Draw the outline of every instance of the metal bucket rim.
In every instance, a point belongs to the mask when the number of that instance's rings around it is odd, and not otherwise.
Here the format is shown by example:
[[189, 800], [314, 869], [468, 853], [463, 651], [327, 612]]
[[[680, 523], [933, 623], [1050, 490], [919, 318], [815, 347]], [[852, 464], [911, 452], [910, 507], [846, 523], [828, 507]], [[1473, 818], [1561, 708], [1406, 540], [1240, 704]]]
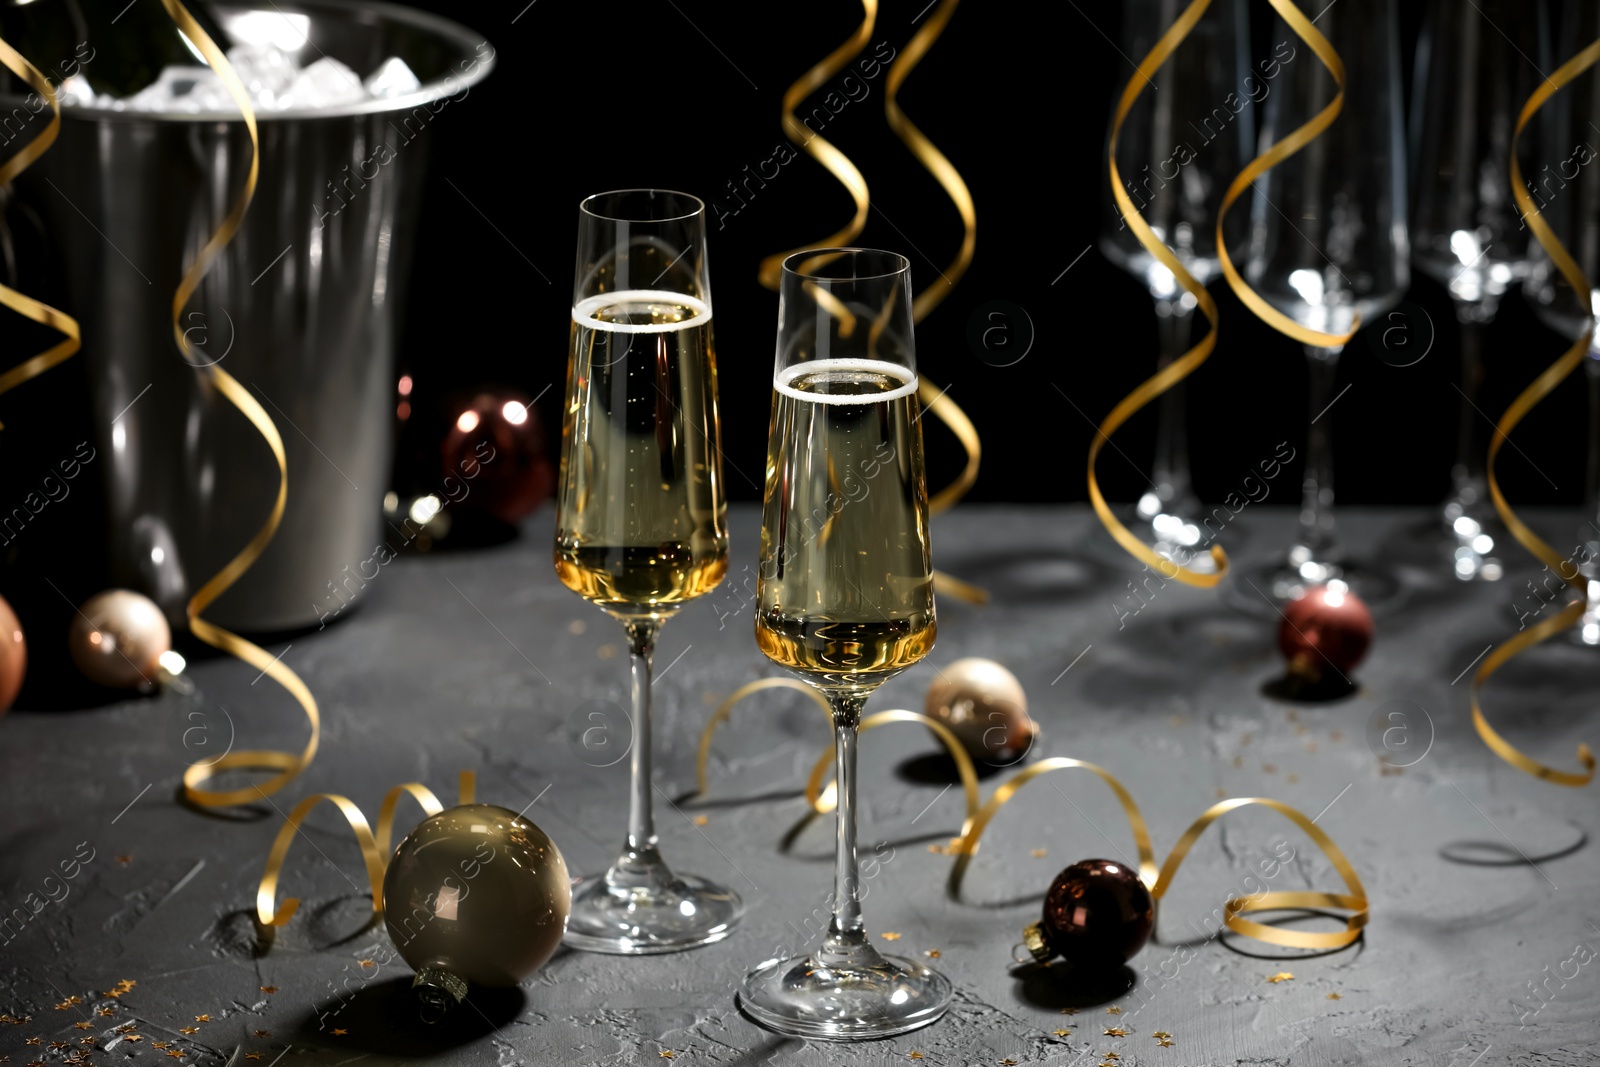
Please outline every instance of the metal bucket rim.
[[[487, 40], [460, 23], [434, 14], [384, 0], [285, 0], [285, 4], [271, 4], [275, 10], [286, 11], [323, 9], [345, 13], [357, 12], [373, 14], [437, 34], [440, 38], [460, 46], [465, 53], [476, 56], [479, 43], [490, 47], [472, 73], [449, 73], [427, 83], [413, 93], [313, 110], [256, 111], [257, 124], [332, 119], [404, 111], [450, 96], [479, 84], [495, 67], [497, 52]], [[93, 121], [108, 120], [139, 122], [243, 123], [243, 115], [236, 111], [182, 112], [117, 110], [92, 106], [64, 105], [59, 108], [63, 122], [74, 119]], [[0, 107], [25, 106], [26, 96], [0, 92]], [[225, 0], [218, 7], [254, 7], [248, 2], [230, 3]]]

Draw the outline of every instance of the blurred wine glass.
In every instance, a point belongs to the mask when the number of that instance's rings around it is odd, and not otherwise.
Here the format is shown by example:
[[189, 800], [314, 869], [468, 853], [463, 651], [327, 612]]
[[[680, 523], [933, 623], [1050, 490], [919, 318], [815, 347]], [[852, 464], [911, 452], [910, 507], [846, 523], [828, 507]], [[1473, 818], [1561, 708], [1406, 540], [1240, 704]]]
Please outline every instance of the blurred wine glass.
[[1446, 286], [1452, 300], [1461, 336], [1458, 429], [1451, 490], [1442, 510], [1452, 573], [1461, 580], [1496, 580], [1502, 575], [1502, 553], [1507, 536], [1488, 497], [1485, 468], [1487, 416], [1477, 406], [1484, 338], [1505, 293], [1526, 276], [1529, 233], [1510, 190], [1509, 157], [1517, 114], [1540, 80], [1541, 19], [1516, 0], [1478, 0], [1474, 4], [1437, 0], [1429, 8], [1417, 53], [1410, 135], [1414, 185], [1411, 231], [1415, 267]]
[[[1303, 327], [1336, 335], [1379, 318], [1397, 304], [1409, 285], [1409, 252], [1396, 0], [1342, 0], [1324, 9], [1316, 24], [1343, 59], [1347, 79], [1343, 111], [1327, 130], [1255, 182], [1249, 225], [1246, 278], [1268, 303]], [[1334, 524], [1331, 438], [1336, 370], [1342, 347], [1305, 346], [1310, 378], [1309, 432], [1298, 535], [1284, 558], [1233, 585], [1229, 598], [1244, 610], [1275, 615], [1277, 605], [1318, 584], [1346, 583], [1375, 610], [1394, 604], [1402, 590], [1392, 571], [1373, 564], [1352, 565], [1341, 553]], [[1274, 145], [1329, 104], [1338, 89], [1335, 81], [1306, 45], [1297, 45], [1265, 105], [1261, 145]]]
[[[1220, 272], [1213, 225], [1227, 181], [1242, 168], [1246, 147], [1253, 143], [1256, 106], [1269, 96], [1281, 64], [1268, 59], [1255, 71], [1248, 64], [1248, 29], [1244, 0], [1219, 0], [1156, 73], [1122, 125], [1116, 162], [1129, 196], [1149, 226], [1200, 284], [1209, 284]], [[1202, 572], [1215, 566], [1208, 554], [1198, 551], [1208, 536], [1199, 499], [1193, 489], [1188, 452], [1184, 386], [1180, 383], [1161, 395], [1149, 488], [1139, 497], [1130, 529], [1158, 553]], [[1165, 367], [1189, 348], [1196, 299], [1179, 285], [1174, 274], [1140, 245], [1108, 193], [1099, 245], [1104, 256], [1144, 284], [1155, 303], [1159, 335], [1158, 368]], [[1146, 54], [1187, 5], [1187, 0], [1126, 0], [1119, 48], [1134, 61]]]
[[[1545, 105], [1523, 136], [1532, 142], [1532, 162], [1523, 163], [1528, 194], [1548, 224], [1595, 288], [1588, 294], [1576, 294], [1536, 241], [1530, 243], [1530, 271], [1523, 291], [1540, 318], [1571, 344], [1587, 329], [1600, 327], [1600, 129], [1600, 73], [1592, 67], [1554, 95]], [[1595, 336], [1584, 366], [1588, 395], [1587, 475], [1583, 508], [1573, 559], [1586, 579], [1587, 610], [1570, 634], [1575, 643], [1600, 648], [1600, 342]], [[1553, 5], [1551, 37], [1556, 46], [1551, 68], [1600, 35], [1600, 6], [1575, 0], [1564, 0]]]

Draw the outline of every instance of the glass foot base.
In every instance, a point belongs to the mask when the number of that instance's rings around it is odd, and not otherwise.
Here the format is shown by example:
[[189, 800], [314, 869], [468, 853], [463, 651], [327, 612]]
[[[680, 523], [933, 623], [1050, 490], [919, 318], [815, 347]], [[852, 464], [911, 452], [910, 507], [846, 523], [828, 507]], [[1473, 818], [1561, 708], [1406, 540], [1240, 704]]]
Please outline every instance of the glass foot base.
[[1281, 605], [1298, 598], [1312, 587], [1342, 580], [1367, 606], [1375, 616], [1400, 606], [1405, 587], [1393, 572], [1376, 567], [1345, 563], [1309, 562], [1297, 567], [1286, 561], [1242, 571], [1229, 581], [1224, 600], [1245, 614], [1266, 618], [1278, 619]]
[[813, 1039], [843, 1041], [876, 1039], [904, 1033], [932, 1024], [946, 1012], [952, 997], [952, 985], [941, 973], [906, 958], [883, 955], [880, 964], [829, 969], [808, 956], [765, 962], [745, 977], [739, 991], [739, 1006], [760, 1026], [779, 1033]]
[[743, 902], [736, 893], [692, 875], [670, 875], [649, 885], [629, 886], [616, 884], [610, 874], [581, 879], [575, 890], [563, 943], [573, 949], [612, 954], [635, 955], [671, 953], [721, 941], [730, 934], [743, 914]]

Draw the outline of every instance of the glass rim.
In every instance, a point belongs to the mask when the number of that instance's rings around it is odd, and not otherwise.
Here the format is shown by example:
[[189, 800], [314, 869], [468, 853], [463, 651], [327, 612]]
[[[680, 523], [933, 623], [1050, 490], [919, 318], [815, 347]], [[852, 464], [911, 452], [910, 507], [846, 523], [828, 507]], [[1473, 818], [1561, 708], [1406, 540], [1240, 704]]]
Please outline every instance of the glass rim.
[[[677, 190], [655, 187], [635, 187], [608, 190], [592, 194], [582, 199], [579, 204], [580, 212], [586, 216], [605, 221], [639, 223], [667, 223], [694, 218], [705, 214], [705, 203], [697, 196]], [[692, 210], [658, 217], [638, 218], [602, 212], [590, 206], [595, 202], [608, 197], [622, 197], [629, 194], [663, 194], [681, 198], [693, 205]]]
[[[849, 283], [885, 279], [909, 273], [910, 265], [909, 259], [902, 254], [886, 250], [852, 246], [808, 249], [795, 252], [786, 257], [782, 263], [782, 272], [809, 282], [820, 283]], [[837, 258], [848, 255], [853, 262], [864, 256], [882, 257], [898, 265], [891, 269], [867, 273], [853, 273], [846, 275], [833, 275], [806, 271], [799, 269], [802, 262], [813, 258], [826, 256]]]

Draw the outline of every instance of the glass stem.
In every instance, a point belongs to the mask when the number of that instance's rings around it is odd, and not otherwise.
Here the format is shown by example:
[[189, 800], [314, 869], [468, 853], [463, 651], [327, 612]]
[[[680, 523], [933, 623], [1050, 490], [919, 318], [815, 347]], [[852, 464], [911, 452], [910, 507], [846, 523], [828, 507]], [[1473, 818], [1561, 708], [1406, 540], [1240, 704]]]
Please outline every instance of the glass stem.
[[[1194, 499], [1187, 447], [1186, 418], [1186, 392], [1184, 383], [1180, 382], [1160, 396], [1152, 477], [1162, 501], [1178, 514], [1190, 511]], [[1158, 326], [1161, 335], [1157, 369], [1164, 369], [1189, 348], [1194, 307], [1186, 303], [1184, 294], [1177, 299], [1157, 301]]]
[[1297, 566], [1308, 561], [1327, 562], [1336, 544], [1332, 506], [1334, 497], [1331, 436], [1332, 416], [1328, 409], [1335, 399], [1334, 389], [1337, 364], [1342, 347], [1322, 348], [1307, 345], [1305, 350], [1308, 357], [1310, 413], [1298, 543], [1290, 558]]
[[1584, 513], [1585, 525], [1580, 531], [1580, 545], [1587, 548], [1589, 558], [1579, 570], [1586, 578], [1586, 611], [1580, 620], [1577, 632], [1579, 642], [1588, 645], [1600, 645], [1600, 343], [1591, 347], [1585, 367], [1588, 388], [1589, 416], [1586, 481]]
[[829, 692], [835, 726], [836, 758], [836, 866], [831, 919], [828, 933], [815, 957], [819, 964], [830, 968], [875, 966], [883, 961], [866, 936], [860, 905], [856, 816], [858, 727], [867, 697], [864, 693]]
[[613, 880], [627, 884], [630, 876], [643, 877], [660, 871], [664, 866], [658, 851], [653, 815], [652, 777], [651, 694], [652, 656], [661, 621], [653, 619], [625, 620], [630, 657], [632, 721], [631, 778], [628, 836], [623, 853], [613, 868]]
[[1480, 442], [1479, 424], [1482, 417], [1475, 406], [1478, 392], [1483, 376], [1482, 356], [1484, 335], [1488, 322], [1469, 306], [1457, 306], [1461, 343], [1461, 371], [1457, 455], [1452, 470], [1453, 489], [1451, 502], [1464, 509], [1482, 501], [1486, 494], [1485, 473], [1486, 449]]

